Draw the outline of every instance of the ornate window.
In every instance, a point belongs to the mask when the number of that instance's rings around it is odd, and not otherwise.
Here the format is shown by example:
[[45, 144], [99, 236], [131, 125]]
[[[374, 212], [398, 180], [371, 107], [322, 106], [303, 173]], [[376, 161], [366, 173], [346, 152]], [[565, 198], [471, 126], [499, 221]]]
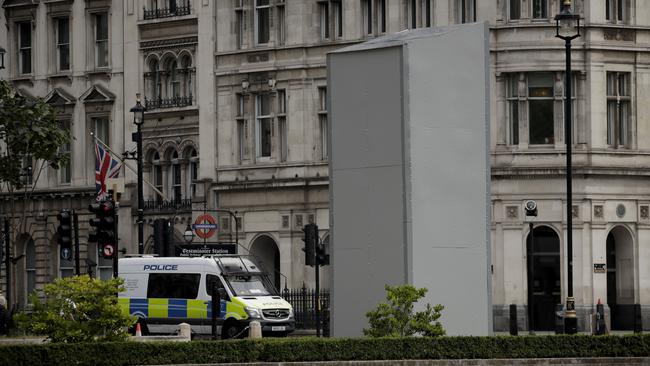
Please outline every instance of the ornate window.
[[607, 145], [614, 148], [629, 147], [631, 105], [630, 80], [630, 73], [624, 72], [607, 72]]
[[[187, 107], [193, 104], [193, 93], [195, 73], [191, 56], [183, 51], [179, 57], [172, 54], [166, 56], [162, 63], [156, 54], [147, 56], [148, 60], [148, 72], [144, 73], [145, 81], [146, 98], [145, 102], [148, 109]], [[165, 70], [160, 70], [161, 64]]]
[[318, 87], [319, 105], [318, 116], [319, 120], [320, 142], [321, 160], [328, 160], [328, 127], [327, 100], [327, 87]]

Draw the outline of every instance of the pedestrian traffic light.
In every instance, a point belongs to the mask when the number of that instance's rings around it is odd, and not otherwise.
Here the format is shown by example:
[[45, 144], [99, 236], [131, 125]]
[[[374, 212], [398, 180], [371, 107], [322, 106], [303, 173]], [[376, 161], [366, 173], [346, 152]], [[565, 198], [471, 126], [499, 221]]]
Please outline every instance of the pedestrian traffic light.
[[318, 227], [314, 224], [308, 224], [303, 227], [305, 247], [302, 249], [305, 253], [305, 264], [313, 267], [316, 263], [316, 247], [318, 244]]
[[99, 253], [105, 258], [112, 258], [115, 254], [115, 243], [116, 239], [115, 232], [115, 206], [111, 200], [102, 202], [90, 204], [88, 209], [97, 216], [89, 221], [90, 226], [95, 227], [95, 233], [89, 235], [89, 241], [93, 242], [97, 242]]
[[56, 216], [59, 223], [57, 230], [58, 237], [57, 241], [59, 245], [60, 249], [61, 258], [66, 260], [70, 260], [72, 245], [72, 214], [70, 210], [63, 210]]

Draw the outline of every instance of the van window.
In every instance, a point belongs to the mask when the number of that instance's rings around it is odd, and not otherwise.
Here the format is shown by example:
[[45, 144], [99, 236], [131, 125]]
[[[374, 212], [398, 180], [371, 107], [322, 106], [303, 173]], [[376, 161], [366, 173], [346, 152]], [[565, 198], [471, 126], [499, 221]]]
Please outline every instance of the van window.
[[219, 288], [224, 288], [223, 284], [221, 280], [218, 276], [209, 274], [206, 277], [206, 292], [210, 297], [212, 294], [212, 289], [214, 284], [216, 284], [218, 289]]
[[187, 274], [165, 273], [151, 273], [149, 276], [147, 295], [148, 298], [168, 298], [191, 299], [197, 299], [200, 279], [200, 274]]

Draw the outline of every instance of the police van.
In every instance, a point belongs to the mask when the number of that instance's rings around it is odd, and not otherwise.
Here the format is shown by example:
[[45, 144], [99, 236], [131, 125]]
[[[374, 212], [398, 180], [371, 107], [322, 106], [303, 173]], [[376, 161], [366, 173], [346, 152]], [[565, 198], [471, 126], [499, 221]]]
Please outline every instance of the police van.
[[222, 338], [232, 338], [245, 336], [248, 323], [254, 320], [259, 321], [266, 336], [284, 336], [295, 329], [294, 313], [291, 305], [280, 296], [265, 272], [256, 265], [252, 258], [238, 255], [187, 257], [163, 257], [145, 256], [119, 259], [119, 276], [124, 279], [125, 291], [120, 293], [118, 301], [123, 312], [137, 317], [143, 333], [170, 334], [175, 333], [183, 322], [190, 324], [193, 334], [211, 334], [212, 326], [212, 295], [215, 291], [220, 294], [219, 314], [217, 314], [217, 329]]

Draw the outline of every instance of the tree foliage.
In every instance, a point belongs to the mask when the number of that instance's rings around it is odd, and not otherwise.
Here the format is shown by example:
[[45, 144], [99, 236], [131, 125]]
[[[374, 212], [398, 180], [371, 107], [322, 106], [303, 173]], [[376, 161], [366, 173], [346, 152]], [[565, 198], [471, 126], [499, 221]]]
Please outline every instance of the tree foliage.
[[417, 301], [424, 297], [427, 292], [426, 288], [417, 288], [409, 284], [398, 286], [384, 286], [387, 292], [386, 303], [380, 303], [375, 310], [367, 312], [366, 315], [369, 321], [370, 328], [362, 330], [366, 336], [375, 337], [403, 337], [416, 335], [420, 335], [432, 337], [444, 335], [445, 331], [438, 320], [444, 307], [439, 304], [434, 307], [427, 303], [424, 310], [413, 313], [414, 305]]
[[0, 183], [8, 183], [12, 188], [20, 189], [23, 184], [20, 179], [22, 174], [22, 156], [28, 156], [44, 162], [52, 168], [57, 169], [68, 159], [67, 154], [61, 154], [60, 149], [63, 145], [70, 142], [70, 133], [56, 121], [56, 111], [41, 99], [32, 102], [27, 100], [16, 93], [7, 81], [0, 80]]
[[53, 342], [81, 342], [104, 341], [118, 341], [127, 339], [127, 328], [135, 323], [135, 318], [122, 312], [118, 304], [116, 294], [124, 290], [122, 278], [116, 278], [104, 281], [84, 275], [59, 279], [45, 286], [45, 301], [41, 302], [36, 294], [31, 295], [30, 302], [32, 308], [31, 312], [18, 313], [14, 318], [19, 328], [23, 329], [29, 333], [47, 336]]

